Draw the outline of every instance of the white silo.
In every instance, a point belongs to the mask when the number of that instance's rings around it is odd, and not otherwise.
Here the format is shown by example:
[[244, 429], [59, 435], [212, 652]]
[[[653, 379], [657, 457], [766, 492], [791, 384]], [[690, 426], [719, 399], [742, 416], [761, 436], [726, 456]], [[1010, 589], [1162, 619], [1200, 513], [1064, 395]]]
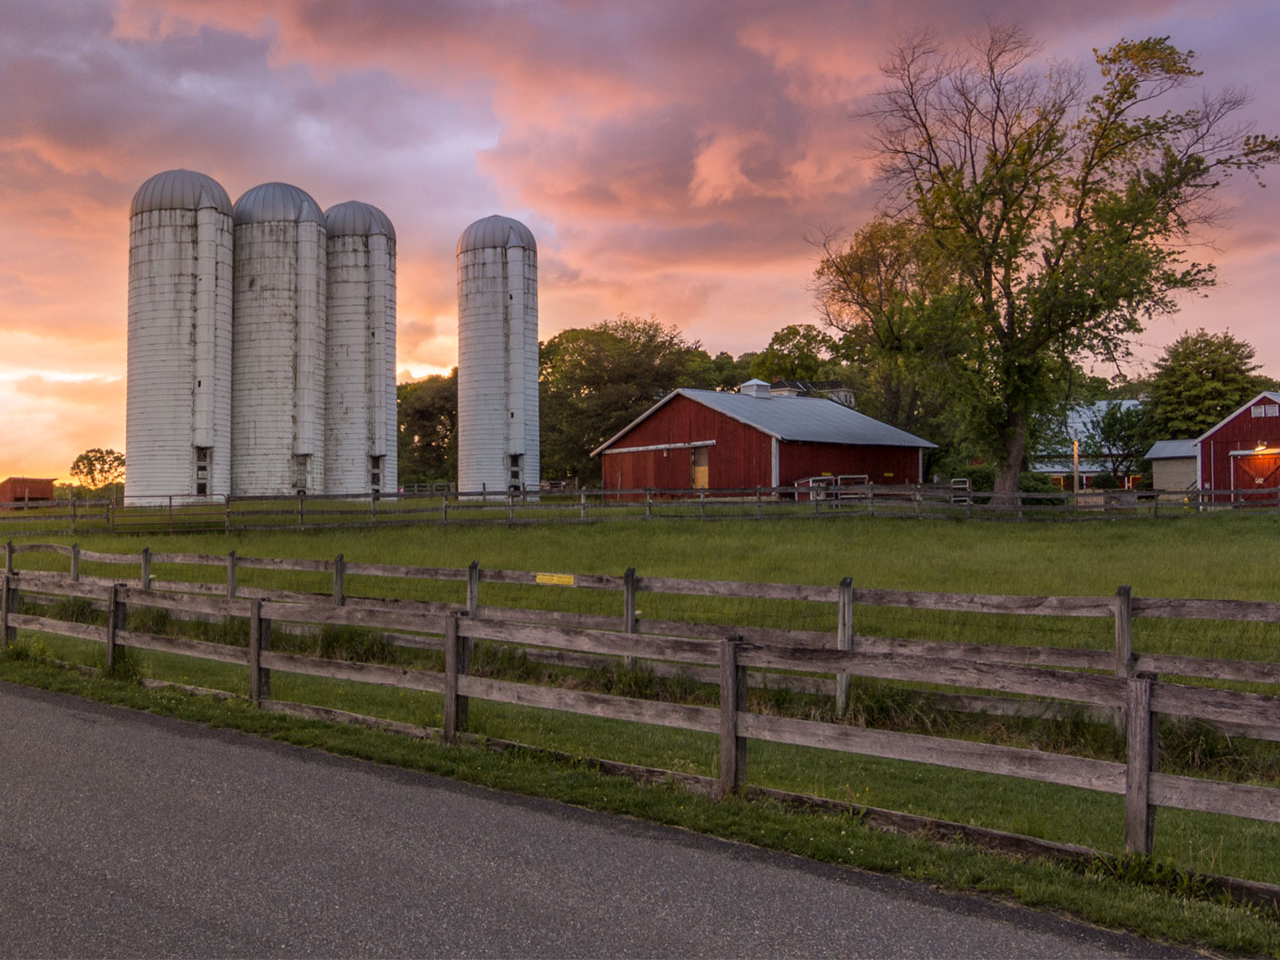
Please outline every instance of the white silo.
[[234, 307], [232, 373], [232, 494], [239, 495], [323, 494], [326, 306], [326, 250], [324, 216], [318, 204], [303, 190], [284, 183], [266, 183], [248, 190], [234, 206]]
[[394, 227], [383, 211], [366, 203], [351, 201], [333, 206], [325, 212], [327, 232], [327, 356], [325, 376], [325, 492], [332, 494], [354, 494], [397, 490], [397, 423], [395, 369], [396, 319], [396, 248]]
[[528, 228], [516, 220], [496, 215], [474, 222], [462, 233], [457, 247], [459, 320], [458, 413], [459, 457], [458, 486], [461, 492], [486, 492], [538, 487], [540, 476], [538, 391], [537, 268], [536, 242]]
[[158, 499], [175, 495], [225, 495], [230, 491], [232, 312], [232, 206], [227, 193], [216, 181], [203, 174], [178, 168], [152, 176], [135, 192], [130, 211], [127, 408], [126, 413], [126, 497]]

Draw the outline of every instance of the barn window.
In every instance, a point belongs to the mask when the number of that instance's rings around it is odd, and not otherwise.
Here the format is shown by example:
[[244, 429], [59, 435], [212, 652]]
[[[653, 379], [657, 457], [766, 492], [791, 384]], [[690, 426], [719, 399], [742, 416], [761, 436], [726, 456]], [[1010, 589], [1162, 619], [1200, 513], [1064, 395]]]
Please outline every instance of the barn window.
[[1280, 416], [1280, 404], [1259, 404], [1251, 407], [1251, 414], [1253, 418], [1272, 417]]

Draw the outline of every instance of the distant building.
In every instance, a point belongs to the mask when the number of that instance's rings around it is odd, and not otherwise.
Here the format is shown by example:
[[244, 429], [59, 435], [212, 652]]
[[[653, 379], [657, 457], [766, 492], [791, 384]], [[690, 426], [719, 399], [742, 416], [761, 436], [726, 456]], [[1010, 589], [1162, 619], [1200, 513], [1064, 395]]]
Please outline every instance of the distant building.
[[602, 458], [603, 487], [615, 490], [658, 489], [671, 492], [790, 486], [803, 479], [824, 476], [855, 476], [870, 484], [917, 484], [922, 481], [924, 452], [937, 446], [829, 399], [771, 393], [770, 386], [757, 379], [743, 384], [736, 393], [684, 388], [673, 391], [590, 454]]
[[1198, 489], [1197, 449], [1196, 440], [1162, 440], [1154, 443], [1143, 458], [1152, 463], [1152, 486], [1156, 491], [1190, 491]]
[[[1057, 487], [1070, 491], [1074, 488], [1075, 478], [1079, 477], [1081, 489], [1089, 489], [1095, 476], [1112, 474], [1113, 466], [1111, 460], [1080, 457], [1077, 463], [1073, 442], [1078, 442], [1083, 449], [1093, 449], [1100, 445], [1096, 432], [1098, 425], [1110, 407], [1117, 406], [1125, 410], [1142, 407], [1142, 401], [1130, 399], [1118, 400], [1113, 399], [1073, 405], [1069, 408], [1059, 436], [1050, 447], [1029, 458], [1028, 470], [1048, 476]], [[1139, 473], [1131, 472], [1126, 476], [1117, 478], [1127, 490], [1142, 479]], [[1119, 454], [1124, 451], [1106, 451]]]
[[1200, 491], [1215, 491], [1209, 502], [1229, 502], [1246, 501], [1263, 496], [1260, 491], [1272, 491], [1264, 496], [1271, 502], [1275, 502], [1275, 489], [1280, 486], [1280, 393], [1263, 391], [1193, 441], [1198, 451], [1198, 475]]
[[51, 501], [54, 497], [54, 479], [46, 478], [10, 477], [0, 482], [0, 504], [6, 504]]

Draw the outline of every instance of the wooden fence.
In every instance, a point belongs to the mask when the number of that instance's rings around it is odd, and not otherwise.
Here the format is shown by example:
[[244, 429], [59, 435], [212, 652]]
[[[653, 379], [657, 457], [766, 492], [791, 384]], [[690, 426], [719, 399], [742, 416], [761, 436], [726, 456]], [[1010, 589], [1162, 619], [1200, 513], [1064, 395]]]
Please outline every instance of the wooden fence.
[[[1125, 848], [1146, 854], [1152, 850], [1155, 807], [1163, 806], [1280, 822], [1280, 789], [1160, 773], [1155, 715], [1202, 719], [1270, 733], [1280, 732], [1280, 697], [1162, 680], [1158, 675], [1261, 683], [1280, 683], [1280, 664], [1134, 653], [1132, 623], [1140, 617], [1276, 622], [1280, 603], [1138, 599], [1122, 586], [1113, 597], [1079, 598], [984, 596], [857, 589], [847, 579], [836, 586], [733, 583], [642, 577], [581, 576], [478, 569], [416, 568], [345, 562], [169, 554], [109, 555], [48, 544], [9, 547], [0, 602], [0, 644], [12, 644], [19, 628], [102, 643], [109, 666], [123, 647], [162, 651], [245, 667], [251, 701], [267, 705], [274, 671], [426, 691], [443, 696], [443, 735], [450, 740], [466, 729], [469, 700], [478, 699], [718, 734], [720, 741], [719, 791], [738, 792], [746, 778], [745, 742], [753, 739], [1023, 778], [1123, 796]], [[989, 744], [753, 713], [746, 710], [747, 671], [835, 675], [837, 697], [853, 676], [1041, 698], [1119, 711], [1125, 719], [1127, 754], [1123, 763]], [[470, 645], [480, 639], [553, 654], [636, 659], [710, 671], [720, 686], [719, 708], [644, 700], [468, 675]], [[1114, 623], [1114, 650], [1090, 650], [950, 643], [861, 636], [853, 631], [856, 604], [930, 610], [1109, 619]], [[755, 596], [836, 604], [838, 615], [834, 634], [643, 621], [636, 617], [636, 593], [646, 591], [715, 596]], [[355, 663], [272, 650], [273, 628], [314, 629], [328, 623], [383, 630], [396, 645], [444, 649], [441, 671], [371, 663]], [[479, 605], [479, 587], [485, 581], [619, 590], [622, 612], [616, 620], [554, 611], [502, 610]], [[129, 630], [126, 611], [133, 606], [161, 608], [183, 616], [247, 619], [248, 648]], [[349, 597], [343, 579], [353, 574], [466, 581], [465, 604]], [[247, 567], [331, 574], [333, 590], [323, 595], [244, 588], [234, 574]], [[105, 625], [74, 623], [21, 611], [24, 597], [85, 597], [106, 610]], [[152, 563], [224, 566], [224, 583], [164, 582], [151, 577]], [[37, 547], [70, 556], [70, 572], [14, 571], [14, 555]], [[81, 559], [137, 566], [137, 578], [86, 577], [77, 570]]]
[[990, 493], [958, 491], [947, 486], [803, 485], [695, 491], [654, 489], [484, 493], [447, 491], [436, 494], [390, 493], [281, 497], [215, 497], [176, 496], [0, 504], [0, 530], [9, 536], [101, 532], [164, 533], [334, 529], [383, 526], [477, 523], [579, 522], [642, 518], [700, 519], [769, 518], [846, 515], [1011, 520], [1091, 520], [1124, 517], [1157, 518], [1175, 513], [1240, 509], [1280, 509], [1280, 487], [1246, 491], [1105, 491], [1026, 493], [1003, 499]]

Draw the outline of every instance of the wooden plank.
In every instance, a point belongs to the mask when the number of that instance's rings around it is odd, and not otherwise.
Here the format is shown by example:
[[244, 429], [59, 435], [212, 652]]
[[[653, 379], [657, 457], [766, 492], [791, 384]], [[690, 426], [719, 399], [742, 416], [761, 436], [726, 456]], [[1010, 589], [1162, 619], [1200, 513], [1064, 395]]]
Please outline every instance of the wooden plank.
[[[1154, 810], [1150, 796], [1151, 773], [1155, 768], [1157, 755], [1156, 726], [1153, 722], [1151, 707], [1152, 680], [1148, 675], [1129, 677], [1128, 682], [1128, 701], [1126, 711], [1126, 788], [1124, 831], [1126, 852], [1147, 855], [1152, 853], [1154, 840]], [[1123, 651], [1118, 643], [1118, 655]]]
[[449, 581], [466, 581], [467, 572], [465, 568], [445, 568], [391, 565], [353, 562], [347, 561], [346, 572], [350, 575], [359, 575], [395, 578], [440, 580]]
[[968, 687], [1119, 707], [1125, 703], [1125, 683], [1117, 678], [1008, 664], [971, 663], [931, 657], [892, 656], [834, 651], [793, 650], [745, 644], [739, 655], [744, 664], [758, 668], [789, 669], [834, 673], [845, 672], [860, 676]]
[[33, 630], [56, 635], [71, 637], [97, 642], [106, 642], [107, 627], [103, 626], [64, 621], [52, 618], [30, 615], [11, 613], [8, 616], [8, 626], [15, 628]]
[[1112, 618], [1113, 613], [1113, 598], [979, 595], [919, 592], [858, 588], [854, 594], [854, 602], [858, 604], [960, 612], [1024, 615]]
[[[70, 557], [72, 553], [72, 547], [58, 544], [26, 543], [18, 543], [13, 546], [13, 554], [33, 552], [48, 552]], [[39, 519], [53, 519], [47, 515], [42, 515]]]
[[1194, 717], [1221, 722], [1271, 726], [1280, 729], [1280, 697], [1235, 691], [1220, 690], [1161, 682], [1152, 687], [1152, 709], [1156, 712], [1175, 716]]
[[1161, 598], [1141, 598], [1133, 600], [1133, 612], [1135, 616], [1182, 619], [1212, 619], [1232, 621], [1263, 622], [1280, 621], [1280, 603], [1236, 600], [1208, 600]]
[[223, 566], [226, 562], [225, 556], [218, 556], [173, 552], [175, 553], [152, 553], [151, 558], [152, 563], [165, 563], [194, 565]]
[[1158, 773], [1152, 773], [1150, 786], [1152, 801], [1161, 806], [1223, 814], [1271, 822], [1280, 822], [1280, 790], [1256, 785], [1220, 782]]
[[153, 591], [145, 591], [135, 587], [121, 587], [118, 591], [119, 598], [124, 602], [141, 606], [160, 608], [178, 612], [200, 613], [216, 616], [226, 616], [245, 617], [249, 615], [250, 605], [248, 600], [239, 598], [232, 600], [219, 596], [200, 596], [164, 594]]
[[171, 581], [152, 579], [152, 590], [174, 593], [201, 594], [226, 596], [226, 586], [222, 583], [212, 583], [188, 581]]
[[88, 582], [87, 577], [75, 582], [63, 574], [49, 574], [24, 571], [15, 576], [14, 584], [24, 593], [35, 592], [97, 600], [103, 599], [106, 594], [105, 584], [94, 582]]
[[920, 656], [985, 663], [1035, 664], [1068, 668], [1106, 670], [1112, 666], [1114, 658], [1111, 651], [1091, 650], [1013, 645], [991, 645], [876, 637], [860, 635], [856, 638], [857, 647], [861, 652], [897, 656]]
[[719, 645], [720, 661], [720, 692], [719, 715], [720, 763], [718, 795], [722, 798], [737, 793], [744, 782], [746, 759], [746, 738], [740, 734], [739, 719], [746, 709], [747, 689], [745, 669], [738, 664], [736, 654], [741, 642], [740, 638], [732, 637], [721, 641]]
[[739, 597], [757, 599], [795, 600], [829, 603], [836, 603], [838, 599], [838, 587], [795, 584], [778, 584], [747, 582], [727, 582], [654, 577], [637, 577], [636, 589], [642, 591], [696, 596]]
[[80, 557], [82, 561], [86, 561], [131, 565], [137, 565], [139, 561], [138, 555], [104, 553], [81, 548]]
[[1139, 654], [1135, 661], [1136, 669], [1141, 672], [1247, 682], [1269, 682], [1280, 683], [1280, 663], [1253, 661], [1230, 661], [1157, 654]]
[[[480, 569], [480, 578], [482, 582], [528, 585], [540, 585], [539, 578], [547, 575], [536, 572]], [[623, 578], [617, 576], [586, 574], [565, 574], [565, 578], [572, 578], [572, 583], [550, 584], [592, 589], [621, 589], [623, 585]]]
[[685, 663], [715, 664], [720, 660], [715, 643], [684, 638], [629, 634], [542, 625], [533, 625], [481, 619], [466, 618], [460, 625], [460, 630], [473, 639], [486, 639], [544, 647], [548, 646], [590, 653], [645, 657]]
[[314, 603], [321, 598], [325, 598], [325, 602], [330, 602], [328, 593], [317, 593], [253, 587], [237, 585], [237, 595], [244, 598], [259, 599], [276, 602], [286, 602], [300, 604], [307, 604]]
[[426, 614], [411, 610], [401, 611], [386, 608], [338, 607], [326, 604], [292, 604], [263, 601], [262, 612], [268, 619], [292, 622], [338, 624], [433, 633], [444, 633], [446, 615], [441, 613]]
[[264, 668], [321, 677], [431, 692], [444, 692], [443, 674], [388, 665], [339, 661], [301, 655], [262, 651], [260, 657]]
[[1124, 764], [1031, 750], [887, 731], [747, 713], [738, 718], [744, 734], [751, 738], [858, 754], [1011, 776], [1114, 794], [1124, 794]]
[[259, 558], [239, 557], [237, 561], [239, 568], [267, 569], [300, 572], [320, 572], [331, 573], [333, 568], [332, 561], [291, 558]]
[[467, 676], [458, 679], [459, 692], [465, 695], [484, 699], [554, 710], [712, 733], [718, 732], [720, 720], [718, 709], [627, 698]]
[[640, 633], [699, 638], [717, 641], [730, 634], [740, 635], [746, 641], [766, 645], [799, 647], [813, 649], [831, 649], [833, 645], [833, 634], [829, 632], [785, 630], [718, 624], [691, 623], [679, 621], [652, 620], [641, 617], [637, 621]]
[[116, 642], [127, 646], [183, 655], [239, 665], [247, 665], [248, 657], [245, 648], [125, 630], [116, 630]]

